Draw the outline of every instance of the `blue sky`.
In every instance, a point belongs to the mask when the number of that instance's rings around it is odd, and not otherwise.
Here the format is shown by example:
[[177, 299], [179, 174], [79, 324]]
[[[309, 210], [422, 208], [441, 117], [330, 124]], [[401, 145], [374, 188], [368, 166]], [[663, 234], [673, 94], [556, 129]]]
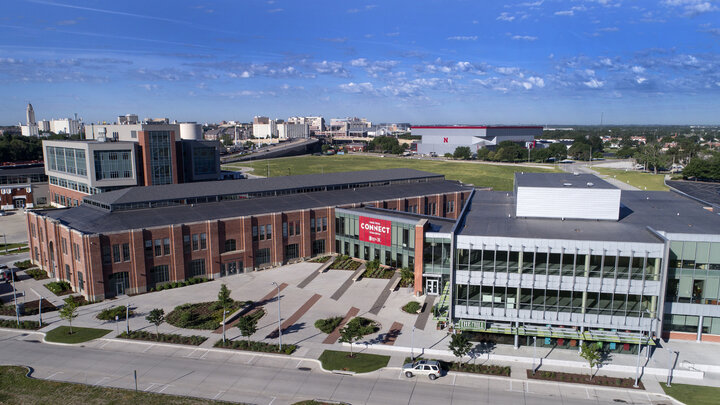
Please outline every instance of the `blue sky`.
[[716, 124], [720, 122], [720, 0], [617, 1], [613, 0], [535, 1], [425, 1], [171, 0], [117, 1], [85, 0], [3, 0], [0, 7], [0, 124], [12, 124], [24, 120], [25, 103], [33, 102], [38, 118], [69, 116], [76, 112], [88, 122], [111, 121], [119, 114], [136, 113], [142, 117], [157, 117], [204, 122], [235, 119], [248, 122], [255, 114], [281, 118], [295, 115], [360, 116], [376, 121], [398, 121], [419, 124], [446, 123], [505, 124], [598, 124], [602, 113], [606, 124]]

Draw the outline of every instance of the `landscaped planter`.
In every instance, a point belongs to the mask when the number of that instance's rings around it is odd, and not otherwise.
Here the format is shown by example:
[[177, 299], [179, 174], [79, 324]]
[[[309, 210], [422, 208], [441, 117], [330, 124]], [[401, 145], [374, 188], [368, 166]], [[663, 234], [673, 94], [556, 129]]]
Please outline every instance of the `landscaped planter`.
[[547, 371], [537, 371], [534, 376], [531, 370], [527, 370], [527, 379], [533, 379], [551, 381], [580, 384], [586, 384], [621, 388], [644, 389], [642, 382], [638, 382], [638, 387], [634, 387], [634, 378], [624, 378], [601, 376], [596, 376], [591, 379], [589, 374], [581, 374]]
[[263, 342], [240, 340], [233, 341], [227, 340], [224, 342], [220, 340], [213, 345], [215, 347], [238, 350], [272, 353], [290, 355], [297, 349], [297, 345], [291, 345], [283, 344], [280, 350], [277, 344], [271, 344]]
[[199, 346], [209, 338], [202, 336], [187, 336], [176, 334], [155, 334], [144, 331], [131, 331], [129, 335], [125, 332], [121, 333], [118, 337], [124, 339], [140, 340], [145, 341], [165, 343], [190, 345]]

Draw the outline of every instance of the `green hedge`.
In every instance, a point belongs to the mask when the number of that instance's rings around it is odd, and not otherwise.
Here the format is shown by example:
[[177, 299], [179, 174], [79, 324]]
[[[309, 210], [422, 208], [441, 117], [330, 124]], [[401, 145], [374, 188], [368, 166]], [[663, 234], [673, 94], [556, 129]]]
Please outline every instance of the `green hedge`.
[[226, 340], [225, 344], [221, 339], [213, 345], [216, 347], [240, 350], [254, 351], [259, 352], [274, 353], [290, 355], [297, 349], [297, 345], [282, 344], [282, 350], [278, 350], [278, 344], [271, 344], [263, 342], [242, 340], [232, 341]]
[[59, 281], [55, 282], [52, 282], [45, 284], [45, 287], [52, 292], [57, 295], [61, 295], [67, 293], [71, 291], [71, 286], [68, 282], [64, 281]]
[[156, 334], [145, 331], [131, 331], [129, 335], [125, 332], [123, 332], [117, 337], [128, 339], [148, 341], [168, 343], [191, 345], [199, 346], [208, 339], [207, 337], [194, 335], [190, 336], [186, 336], [177, 334], [163, 334], [165, 333]]
[[21, 270], [25, 270], [34, 266], [31, 262], [30, 260], [25, 260], [23, 261], [18, 261], [14, 263], [14, 266]]
[[343, 318], [342, 316], [336, 316], [338, 317], [333, 317], [322, 319], [317, 320], [314, 324], [315, 327], [324, 333], [329, 334], [337, 328], [341, 322]]
[[[105, 309], [96, 315], [96, 318], [100, 320], [110, 321], [115, 320], [117, 315], [119, 320], [126, 320], [126, 312], [127, 310], [125, 305], [124, 305], [114, 307]], [[130, 310], [129, 313], [130, 316], [134, 315], [134, 311]]]
[[4, 328], [25, 329], [36, 330], [48, 325], [44, 324], [40, 325], [37, 321], [20, 321], [19, 326], [16, 321], [12, 320], [0, 319], [0, 327]]
[[43, 280], [49, 278], [47, 273], [43, 270], [35, 268], [31, 269], [26, 270], [26, 273], [30, 276], [36, 280]]
[[408, 312], [406, 313], [416, 314], [419, 309], [421, 308], [421, 304], [416, 301], [411, 301], [406, 304], [406, 305], [402, 307], [403, 311]]
[[183, 281], [179, 281], [162, 284], [157, 286], [150, 289], [151, 292], [182, 287], [202, 283], [208, 281], [208, 279], [203, 277], [196, 277]]

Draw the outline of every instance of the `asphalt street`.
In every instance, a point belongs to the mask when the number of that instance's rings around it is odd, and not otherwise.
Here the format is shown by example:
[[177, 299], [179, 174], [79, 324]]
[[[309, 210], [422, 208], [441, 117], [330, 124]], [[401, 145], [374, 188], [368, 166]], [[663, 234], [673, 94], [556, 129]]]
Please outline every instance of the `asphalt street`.
[[297, 401], [316, 398], [358, 404], [419, 404], [424, 405], [453, 404], [613, 404], [622, 403], [647, 404], [671, 403], [666, 399], [640, 391], [632, 392], [628, 391], [523, 381], [512, 379], [452, 373], [435, 381], [421, 377], [405, 378], [398, 369], [388, 369], [363, 375], [347, 376], [322, 371], [317, 361], [259, 355], [246, 352], [234, 352], [101, 340], [78, 346], [53, 345], [41, 343], [42, 334], [15, 332], [0, 331], [0, 339], [3, 348], [0, 352], [0, 363], [31, 366], [34, 378], [134, 389], [133, 371], [137, 371], [139, 390], [265, 405], [290, 404]]

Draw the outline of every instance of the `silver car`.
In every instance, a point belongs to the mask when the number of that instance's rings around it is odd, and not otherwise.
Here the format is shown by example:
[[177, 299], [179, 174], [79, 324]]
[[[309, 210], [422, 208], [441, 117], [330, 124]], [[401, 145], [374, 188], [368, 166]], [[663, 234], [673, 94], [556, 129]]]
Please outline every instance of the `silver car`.
[[441, 376], [442, 370], [438, 361], [430, 360], [422, 360], [412, 363], [408, 363], [403, 366], [403, 371], [406, 377], [410, 378], [416, 375], [427, 375], [430, 380], [434, 380]]

